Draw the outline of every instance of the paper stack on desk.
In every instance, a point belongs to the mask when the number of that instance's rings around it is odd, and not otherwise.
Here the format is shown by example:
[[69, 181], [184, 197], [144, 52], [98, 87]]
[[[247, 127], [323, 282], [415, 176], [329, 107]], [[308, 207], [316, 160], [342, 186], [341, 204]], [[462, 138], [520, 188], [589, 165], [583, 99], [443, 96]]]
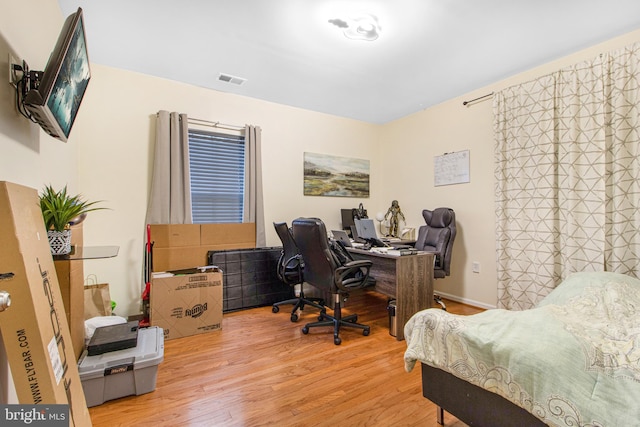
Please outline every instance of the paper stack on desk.
[[386, 251], [387, 255], [401, 256], [410, 255], [414, 255], [418, 253], [418, 250], [414, 248], [401, 248], [397, 249], [391, 248]]

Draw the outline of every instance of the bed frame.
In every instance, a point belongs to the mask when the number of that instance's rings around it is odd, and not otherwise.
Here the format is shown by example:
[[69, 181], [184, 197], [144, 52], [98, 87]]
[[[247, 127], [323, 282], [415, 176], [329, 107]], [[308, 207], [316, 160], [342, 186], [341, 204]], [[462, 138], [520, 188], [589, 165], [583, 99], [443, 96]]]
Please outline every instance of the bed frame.
[[497, 427], [501, 426], [542, 427], [547, 425], [525, 410], [500, 396], [465, 381], [449, 373], [422, 363], [422, 380], [423, 396], [437, 405], [437, 423], [444, 426], [444, 409], [463, 422], [471, 426], [478, 426]]

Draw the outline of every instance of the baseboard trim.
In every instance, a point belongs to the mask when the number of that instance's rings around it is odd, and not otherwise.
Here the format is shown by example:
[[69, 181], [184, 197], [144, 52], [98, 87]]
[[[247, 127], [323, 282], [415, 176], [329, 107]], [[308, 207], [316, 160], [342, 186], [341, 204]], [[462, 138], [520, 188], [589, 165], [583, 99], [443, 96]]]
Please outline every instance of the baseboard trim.
[[498, 307], [496, 305], [492, 305], [466, 298], [464, 298], [454, 295], [438, 291], [433, 291], [439, 295], [443, 298], [475, 307], [479, 308], [488, 309], [494, 309]]

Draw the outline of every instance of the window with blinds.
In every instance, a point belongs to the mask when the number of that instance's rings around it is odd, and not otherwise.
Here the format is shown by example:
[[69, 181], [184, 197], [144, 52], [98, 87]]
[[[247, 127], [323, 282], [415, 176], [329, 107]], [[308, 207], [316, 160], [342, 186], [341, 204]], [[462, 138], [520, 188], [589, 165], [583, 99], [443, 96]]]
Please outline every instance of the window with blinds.
[[244, 136], [239, 136], [189, 129], [190, 182], [191, 186], [192, 208], [193, 223], [241, 223], [243, 218], [244, 182], [244, 160], [245, 156], [244, 141]]

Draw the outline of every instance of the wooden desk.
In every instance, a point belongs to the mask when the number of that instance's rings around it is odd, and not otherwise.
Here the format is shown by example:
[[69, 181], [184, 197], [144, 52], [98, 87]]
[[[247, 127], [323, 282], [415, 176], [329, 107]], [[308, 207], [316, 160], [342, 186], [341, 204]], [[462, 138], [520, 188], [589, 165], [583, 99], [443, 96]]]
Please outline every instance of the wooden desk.
[[355, 259], [365, 259], [373, 262], [370, 273], [376, 280], [375, 290], [396, 300], [396, 320], [399, 327], [396, 336], [397, 340], [404, 340], [404, 326], [411, 316], [421, 310], [433, 307], [433, 272], [434, 254], [425, 252], [416, 255], [400, 256], [394, 256], [353, 248], [347, 248]]

